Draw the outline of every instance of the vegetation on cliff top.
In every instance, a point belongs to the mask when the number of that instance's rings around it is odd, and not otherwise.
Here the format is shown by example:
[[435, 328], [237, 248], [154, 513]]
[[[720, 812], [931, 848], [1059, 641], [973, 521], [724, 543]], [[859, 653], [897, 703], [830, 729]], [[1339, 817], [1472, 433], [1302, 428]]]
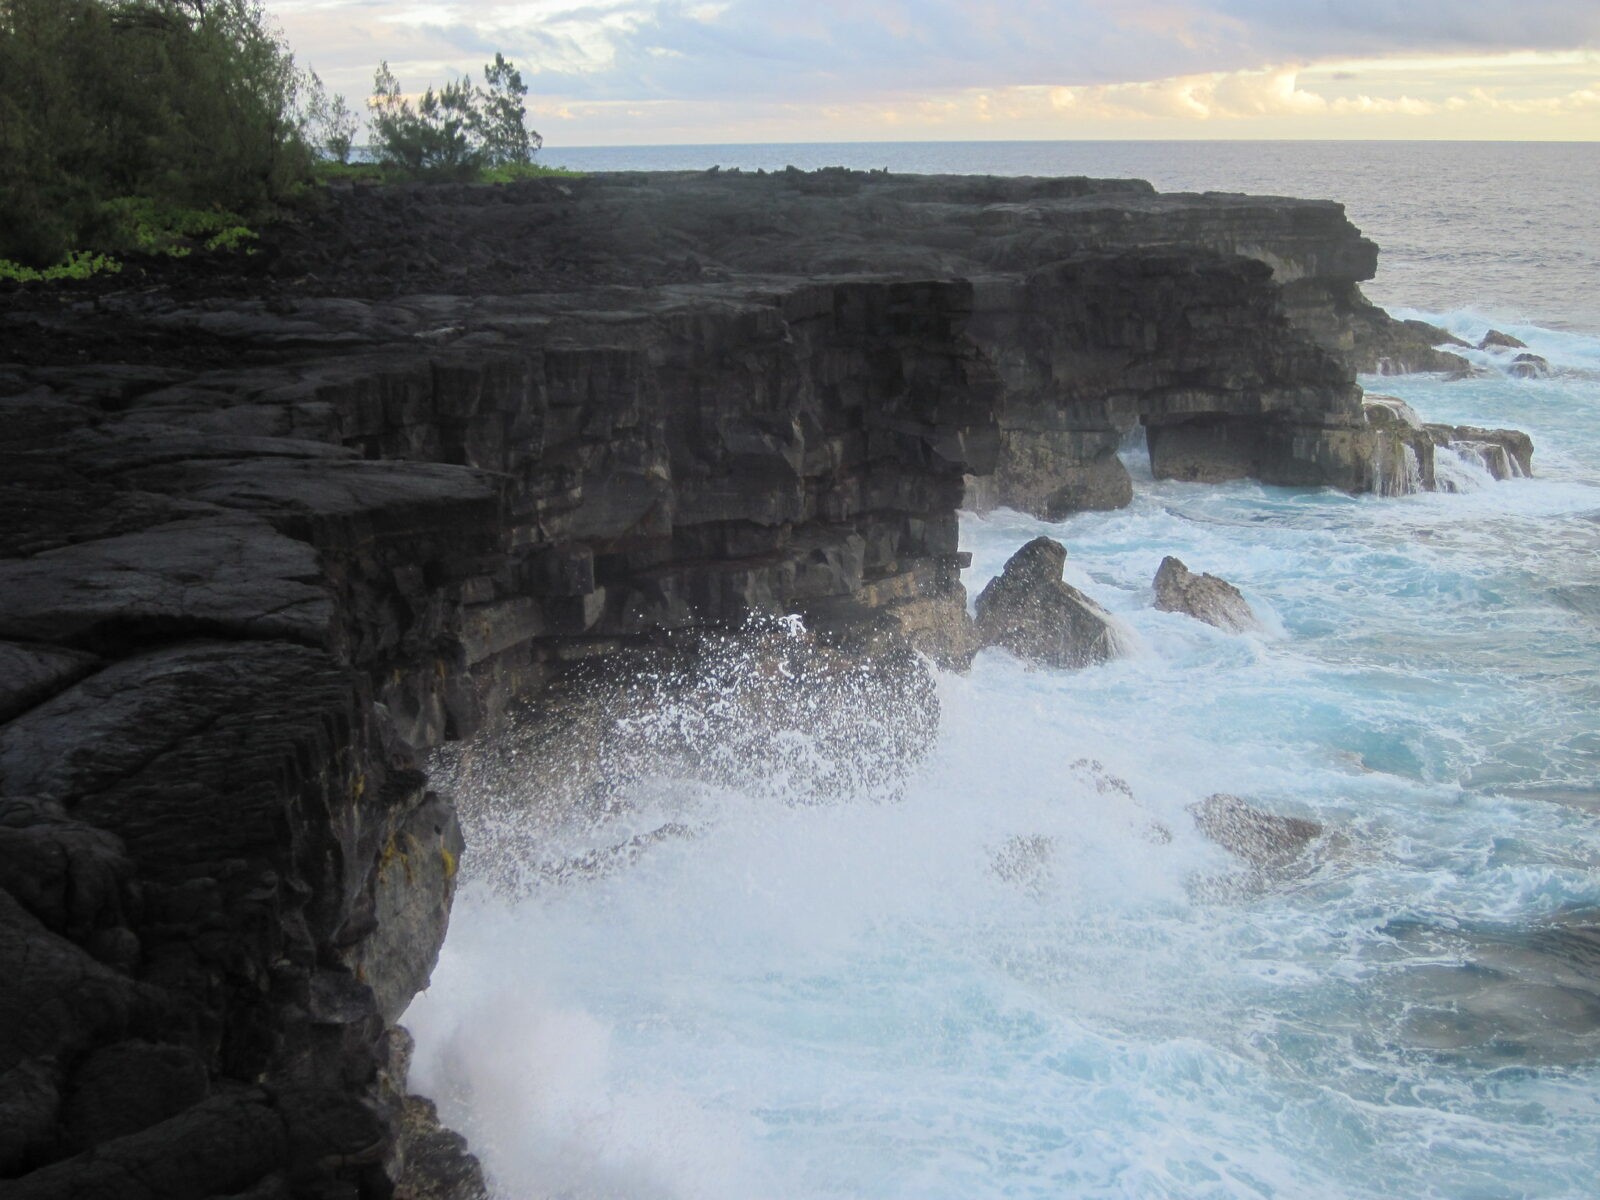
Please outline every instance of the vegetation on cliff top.
[[497, 54], [480, 88], [461, 80], [426, 92], [414, 106], [384, 65], [371, 106], [377, 165], [365, 168], [349, 163], [360, 123], [342, 96], [330, 96], [315, 73], [301, 70], [259, 0], [0, 0], [0, 261], [0, 280], [70, 279], [117, 268], [119, 256], [249, 249], [257, 226], [320, 179], [360, 177], [504, 180], [542, 172], [531, 161], [541, 139], [525, 128], [525, 86], [515, 66]]

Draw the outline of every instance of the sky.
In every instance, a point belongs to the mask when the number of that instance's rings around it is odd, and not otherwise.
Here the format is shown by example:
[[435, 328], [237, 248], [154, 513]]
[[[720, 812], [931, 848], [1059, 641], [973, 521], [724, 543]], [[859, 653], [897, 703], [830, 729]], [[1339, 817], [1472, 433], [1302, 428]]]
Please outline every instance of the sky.
[[500, 50], [520, 67], [529, 88], [530, 123], [552, 145], [635, 145], [727, 142], [1151, 138], [1374, 138], [1600, 141], [1600, 0], [946, 0], [267, 0], [298, 59], [361, 109], [379, 59], [386, 59], [408, 92], [473, 72]]

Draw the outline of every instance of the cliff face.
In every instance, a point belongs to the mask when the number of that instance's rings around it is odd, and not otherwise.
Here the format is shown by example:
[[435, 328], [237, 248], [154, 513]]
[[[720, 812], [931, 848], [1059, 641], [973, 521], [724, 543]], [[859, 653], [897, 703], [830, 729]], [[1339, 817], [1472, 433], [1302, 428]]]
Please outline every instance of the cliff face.
[[486, 729], [570, 662], [606, 655], [666, 630], [733, 622], [750, 611], [799, 612], [837, 636], [889, 634], [958, 658], [966, 611], [955, 538], [965, 479], [1001, 470], [1001, 494], [1051, 512], [1116, 500], [1128, 486], [1112, 450], [1131, 423], [1145, 424], [1158, 473], [1364, 486], [1366, 425], [1334, 308], [1306, 299], [1370, 274], [1373, 252], [1332, 204], [1156, 195], [1136, 183], [906, 179], [825, 173], [756, 179], [608, 177], [571, 183], [347, 194], [312, 222], [275, 233], [254, 272], [141, 291], [7, 302], [0, 388], [0, 971], [0, 1178], [12, 1196], [383, 1196], [429, 1169], [471, 1192], [471, 1166], [404, 1088], [404, 1041], [391, 1025], [427, 977], [442, 939], [463, 846], [449, 800], [429, 792], [415, 752]]
[[[1003, 376], [995, 413], [1001, 434], [997, 469], [973, 494], [975, 504], [1003, 503], [1050, 516], [1126, 503], [1129, 483], [1114, 450], [1133, 427], [1146, 425], [1156, 476], [1210, 481], [1247, 475], [1277, 483], [1373, 490], [1385, 477], [1385, 444], [1365, 423], [1351, 371], [1458, 370], [1466, 363], [1433, 347], [1449, 336], [1419, 323], [1397, 323], [1362, 298], [1358, 284], [1375, 272], [1377, 251], [1331, 202], [1224, 195], [1158, 195], [1140, 181], [901, 177], [835, 171], [751, 177], [731, 174], [611, 176], [547, 186], [513, 209], [472, 189], [346, 196], [332, 214], [343, 259], [371, 265], [366, 285], [379, 289], [432, 284], [443, 274], [495, 288], [524, 286], [530, 273], [679, 285], [784, 277], [961, 278], [975, 287], [970, 336]], [[414, 230], [403, 256], [386, 258], [374, 244], [384, 230]], [[317, 250], [289, 239], [288, 258], [318, 266]]]

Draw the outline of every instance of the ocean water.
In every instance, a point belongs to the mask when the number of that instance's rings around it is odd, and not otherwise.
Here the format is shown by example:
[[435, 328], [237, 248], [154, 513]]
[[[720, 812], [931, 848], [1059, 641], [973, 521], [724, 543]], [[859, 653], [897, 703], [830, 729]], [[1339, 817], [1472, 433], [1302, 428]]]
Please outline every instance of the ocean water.
[[[1379, 499], [1315, 490], [1157, 483], [1132, 450], [1133, 506], [1050, 524], [1004, 510], [962, 520], [974, 595], [1022, 542], [1044, 532], [1069, 546], [1067, 578], [1112, 611], [1126, 629], [1127, 657], [1081, 672], [1043, 671], [986, 651], [967, 675], [938, 674], [938, 737], [896, 791], [870, 773], [833, 773], [841, 739], [795, 733], [742, 747], [713, 778], [664, 768], [631, 778], [620, 801], [544, 810], [528, 805], [514, 756], [460, 797], [476, 838], [438, 971], [404, 1018], [419, 1039], [413, 1082], [481, 1152], [500, 1198], [979, 1200], [1004, 1197], [1591, 1197], [1600, 1187], [1600, 659], [1600, 321], [1571, 272], [1596, 256], [1595, 234], [1543, 183], [1520, 191], [1479, 177], [1472, 192], [1411, 216], [1366, 155], [1345, 147], [1229, 146], [1159, 182], [1358, 198], [1393, 224], [1410, 266], [1386, 270], [1384, 298], [1476, 340], [1493, 322], [1552, 361], [1552, 378], [1516, 381], [1499, 370], [1462, 382], [1413, 377], [1365, 381], [1434, 420], [1524, 428], [1535, 438], [1535, 477], [1498, 483], [1455, 463], [1463, 492]], [[1329, 834], [1292, 870], [1254, 872], [1197, 833], [1188, 807], [1217, 792], [1325, 824]], [[1261, 632], [1236, 636], [1152, 607], [1151, 577], [1166, 553], [1237, 583], [1263, 621]], [[712, 691], [652, 720], [666, 736], [739, 742], [726, 697]], [[1589, 148], [1451, 147], [1440, 161], [1586, 161]], [[1066, 147], [1020, 166], [1002, 146], [989, 170], [1113, 172]], [[955, 170], [914, 147], [890, 168]], [[1485, 231], [1527, 228], [1497, 259]], [[1132, 162], [1159, 152], [1144, 145], [1096, 150]], [[793, 147], [744, 148], [734, 153], [795, 161]]]

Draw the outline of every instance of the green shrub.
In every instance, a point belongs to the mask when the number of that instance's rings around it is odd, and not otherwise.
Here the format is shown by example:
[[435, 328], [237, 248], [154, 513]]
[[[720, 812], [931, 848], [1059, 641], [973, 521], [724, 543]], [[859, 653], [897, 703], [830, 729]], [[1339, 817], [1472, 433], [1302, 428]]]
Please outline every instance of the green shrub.
[[25, 282], [52, 282], [64, 280], [82, 280], [101, 273], [113, 274], [121, 272], [122, 264], [113, 258], [84, 251], [67, 254], [61, 262], [42, 269], [34, 268], [6, 259], [0, 259], [0, 281]]
[[300, 82], [292, 57], [257, 0], [0, 0], [0, 162], [0, 256], [38, 269], [61, 261], [69, 248], [138, 249], [125, 243], [128, 215], [114, 198], [136, 196], [172, 210], [261, 215], [308, 173], [310, 156], [301, 136], [296, 100]]
[[330, 97], [320, 77], [313, 71], [307, 71], [302, 82], [301, 114], [302, 135], [307, 143], [323, 160], [343, 165], [348, 164], [355, 134], [359, 127], [357, 117], [349, 108], [343, 95], [335, 94]]
[[509, 163], [501, 166], [487, 168], [481, 172], [479, 179], [487, 183], [508, 183], [526, 179], [548, 177], [581, 178], [583, 173], [564, 168], [528, 163]]
[[526, 128], [526, 86], [515, 66], [497, 52], [493, 63], [484, 65], [486, 87], [479, 89], [463, 78], [436, 90], [430, 86], [414, 107], [402, 92], [400, 83], [384, 61], [375, 73], [373, 95], [369, 102], [376, 159], [410, 177], [480, 178], [485, 170], [512, 167], [531, 168], [532, 156], [543, 143], [539, 135]]

